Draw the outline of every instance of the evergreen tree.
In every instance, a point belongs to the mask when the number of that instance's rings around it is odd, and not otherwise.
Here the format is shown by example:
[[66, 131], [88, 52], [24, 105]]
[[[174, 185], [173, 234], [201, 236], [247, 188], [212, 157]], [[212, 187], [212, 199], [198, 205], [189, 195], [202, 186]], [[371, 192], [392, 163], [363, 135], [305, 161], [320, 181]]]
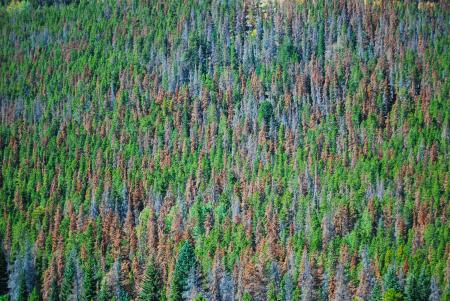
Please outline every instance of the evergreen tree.
[[163, 292], [163, 285], [160, 271], [156, 264], [154, 257], [152, 256], [149, 261], [145, 272], [140, 294], [139, 295], [139, 301], [155, 301], [162, 300]]
[[28, 300], [26, 301], [39, 301], [39, 297], [38, 290], [35, 288], [34, 288], [28, 297]]
[[382, 297], [382, 289], [381, 285], [377, 280], [373, 288], [369, 299], [367, 300], [372, 301], [380, 301]]
[[4, 252], [3, 245], [1, 242], [0, 247], [0, 296], [8, 293], [8, 276], [7, 265], [6, 256]]
[[242, 298], [243, 301], [252, 301], [251, 295], [247, 292], [245, 292]]
[[111, 299], [109, 294], [106, 282], [106, 278], [103, 278], [101, 282], [100, 291], [99, 289], [98, 297], [98, 301], [108, 301]]
[[88, 259], [88, 261], [85, 266], [84, 270], [83, 287], [83, 299], [86, 300], [94, 300], [95, 296], [95, 280], [94, 263], [92, 259]]
[[271, 103], [267, 101], [265, 101], [261, 103], [258, 111], [258, 119], [260, 122], [264, 122], [267, 128], [268, 128], [273, 112], [273, 107]]
[[88, 301], [95, 300], [96, 290], [95, 268], [94, 249], [93, 239], [94, 239], [93, 227], [92, 224], [89, 224], [86, 234], [86, 253], [89, 254], [86, 261], [84, 265], [83, 286], [83, 299]]
[[27, 299], [27, 294], [26, 287], [25, 276], [22, 274], [21, 274], [19, 282], [19, 289], [17, 299], [17, 301], [26, 301]]
[[271, 282], [268, 289], [267, 294], [267, 301], [278, 301], [277, 295], [274, 283], [272, 282]]
[[61, 286], [61, 292], [60, 292], [62, 301], [63, 300], [68, 300], [71, 295], [72, 295], [73, 291], [73, 284], [75, 276], [75, 264], [73, 256], [69, 256], [65, 263], [63, 278]]
[[170, 294], [170, 301], [181, 301], [185, 289], [187, 284], [187, 280], [191, 269], [195, 264], [196, 259], [190, 242], [186, 240], [183, 244], [181, 248], [176, 262]]
[[53, 278], [51, 283], [49, 296], [48, 297], [48, 301], [59, 301], [60, 299], [59, 297], [58, 286], [55, 278]]
[[405, 287], [405, 296], [407, 300], [411, 300], [426, 301], [428, 300], [431, 293], [431, 287], [430, 278], [423, 269], [417, 278], [416, 278], [415, 274], [411, 273], [407, 276]]
[[406, 279], [405, 288], [405, 296], [408, 301], [411, 301], [416, 300], [417, 290], [417, 285], [415, 277], [412, 273], [409, 273]]
[[418, 281], [418, 296], [417, 300], [422, 301], [428, 301], [430, 294], [430, 278], [425, 269], [422, 269], [421, 273], [419, 274]]
[[394, 266], [390, 266], [388, 269], [387, 273], [384, 278], [384, 290], [387, 291], [390, 289], [394, 290], [396, 292], [401, 292], [401, 287], [397, 276], [396, 271]]

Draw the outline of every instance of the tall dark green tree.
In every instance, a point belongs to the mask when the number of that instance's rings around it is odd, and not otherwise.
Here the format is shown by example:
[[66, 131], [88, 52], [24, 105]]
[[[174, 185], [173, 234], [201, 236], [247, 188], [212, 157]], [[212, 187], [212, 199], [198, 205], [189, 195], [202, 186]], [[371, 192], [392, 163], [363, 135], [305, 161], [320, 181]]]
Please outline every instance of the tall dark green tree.
[[86, 246], [85, 244], [87, 254], [89, 254], [86, 261], [84, 265], [83, 291], [83, 299], [87, 301], [95, 300], [96, 286], [95, 272], [94, 245], [93, 241], [94, 237], [94, 233], [92, 224], [90, 224], [87, 229], [86, 236]]
[[61, 292], [60, 292], [62, 301], [63, 300], [68, 300], [71, 295], [73, 294], [73, 284], [76, 276], [75, 263], [74, 253], [72, 252], [68, 257], [65, 264], [63, 278], [61, 286]]
[[107, 279], [103, 278], [100, 285], [100, 289], [98, 295], [98, 301], [106, 301], [110, 300], [110, 295], [108, 291], [106, 280]]
[[396, 271], [394, 266], [390, 266], [388, 269], [387, 273], [384, 278], [384, 290], [387, 291], [387, 290], [392, 289], [397, 292], [399, 292], [402, 290], [397, 276]]
[[55, 276], [52, 280], [50, 288], [50, 293], [48, 297], [48, 301], [57, 301], [61, 300], [59, 297], [59, 291], [57, 282]]
[[409, 274], [406, 280], [405, 287], [405, 295], [407, 300], [413, 300], [424, 301], [428, 300], [430, 293], [430, 278], [427, 274], [425, 270], [422, 270], [418, 277], [413, 273], [409, 273]]
[[179, 252], [174, 272], [173, 277], [170, 294], [170, 301], [181, 301], [182, 299], [183, 293], [186, 287], [190, 269], [194, 266], [196, 261], [194, 252], [190, 242], [186, 240], [183, 244]]
[[268, 126], [272, 117], [273, 112], [273, 108], [272, 104], [268, 101], [263, 101], [260, 105], [258, 111], [258, 119], [260, 122], [264, 121], [266, 125], [267, 126]]
[[3, 249], [3, 244], [1, 244], [0, 247], [0, 296], [8, 293], [8, 278], [7, 265], [6, 256]]
[[153, 256], [149, 260], [146, 269], [141, 289], [139, 296], [139, 301], [157, 301], [162, 300], [164, 296], [163, 289], [163, 284], [162, 280], [161, 273], [157, 265]]
[[26, 301], [27, 299], [27, 295], [26, 286], [25, 277], [22, 273], [20, 276], [19, 285], [19, 289], [17, 299], [17, 301]]

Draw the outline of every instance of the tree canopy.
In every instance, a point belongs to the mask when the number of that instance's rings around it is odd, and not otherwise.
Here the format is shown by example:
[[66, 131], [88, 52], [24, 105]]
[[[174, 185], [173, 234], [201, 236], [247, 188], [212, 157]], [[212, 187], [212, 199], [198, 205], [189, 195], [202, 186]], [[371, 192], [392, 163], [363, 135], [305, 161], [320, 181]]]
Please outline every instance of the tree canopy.
[[449, 218], [450, 16], [447, 1], [319, 0], [315, 1], [177, 0], [31, 1], [2, 0], [0, 10], [0, 297], [12, 300], [342, 300], [449, 300]]

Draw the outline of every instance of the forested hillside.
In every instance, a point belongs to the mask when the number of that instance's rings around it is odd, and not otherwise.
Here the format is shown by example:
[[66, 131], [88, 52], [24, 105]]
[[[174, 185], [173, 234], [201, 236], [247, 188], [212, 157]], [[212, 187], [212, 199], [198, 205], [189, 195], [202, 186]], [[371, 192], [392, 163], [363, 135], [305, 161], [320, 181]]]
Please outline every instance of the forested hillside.
[[326, 0], [249, 0], [152, 0], [42, 1], [23, 2], [3, 0], [0, 9], [0, 296], [0, 300], [117, 300], [204, 300], [219, 301], [371, 300], [450, 301], [449, 175], [450, 61], [450, 7], [448, 1]]

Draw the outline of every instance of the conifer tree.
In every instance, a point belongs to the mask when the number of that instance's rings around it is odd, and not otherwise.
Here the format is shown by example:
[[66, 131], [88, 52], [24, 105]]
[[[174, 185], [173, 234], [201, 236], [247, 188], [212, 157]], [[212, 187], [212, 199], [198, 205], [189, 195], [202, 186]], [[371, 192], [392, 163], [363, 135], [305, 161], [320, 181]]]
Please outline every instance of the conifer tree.
[[147, 265], [139, 296], [139, 301], [157, 301], [163, 299], [163, 284], [160, 271], [156, 264], [154, 257], [151, 257]]
[[71, 295], [72, 295], [73, 291], [73, 286], [74, 278], [76, 277], [75, 272], [75, 264], [74, 259], [72, 255], [69, 255], [65, 265], [64, 270], [63, 278], [61, 286], [61, 292], [60, 292], [62, 301], [63, 300], [68, 300]]
[[110, 295], [109, 297], [108, 290], [105, 276], [101, 281], [100, 289], [98, 295], [98, 301], [106, 301], [110, 300]]
[[5, 254], [3, 248], [3, 243], [1, 243], [0, 246], [0, 296], [4, 295], [8, 293], [8, 278], [7, 263]]
[[17, 299], [17, 301], [26, 301], [27, 299], [27, 297], [26, 284], [24, 275], [23, 274], [20, 276], [19, 285], [19, 289]]
[[94, 246], [93, 242], [94, 236], [93, 228], [92, 224], [89, 224], [86, 234], [86, 253], [89, 254], [84, 265], [83, 291], [83, 300], [94, 300], [95, 298], [96, 286], [95, 271], [94, 250]]
[[376, 282], [373, 288], [369, 299], [367, 300], [372, 301], [379, 301], [382, 297], [382, 288], [380, 283]]
[[59, 295], [57, 282], [54, 276], [53, 278], [50, 287], [50, 293], [49, 291], [48, 301], [58, 301], [60, 300]]
[[396, 271], [394, 266], [390, 266], [388, 269], [386, 276], [385, 274], [384, 283], [384, 290], [386, 291], [390, 289], [395, 290], [393, 291], [399, 292], [401, 291], [401, 287], [397, 276], [396, 273]]
[[30, 294], [29, 293], [28, 300], [26, 301], [39, 301], [39, 296], [38, 291], [35, 287]]
[[174, 271], [170, 294], [170, 301], [181, 301], [182, 299], [183, 293], [187, 284], [187, 280], [189, 276], [189, 272], [195, 263], [195, 256], [190, 242], [186, 240], [183, 244], [179, 252]]

